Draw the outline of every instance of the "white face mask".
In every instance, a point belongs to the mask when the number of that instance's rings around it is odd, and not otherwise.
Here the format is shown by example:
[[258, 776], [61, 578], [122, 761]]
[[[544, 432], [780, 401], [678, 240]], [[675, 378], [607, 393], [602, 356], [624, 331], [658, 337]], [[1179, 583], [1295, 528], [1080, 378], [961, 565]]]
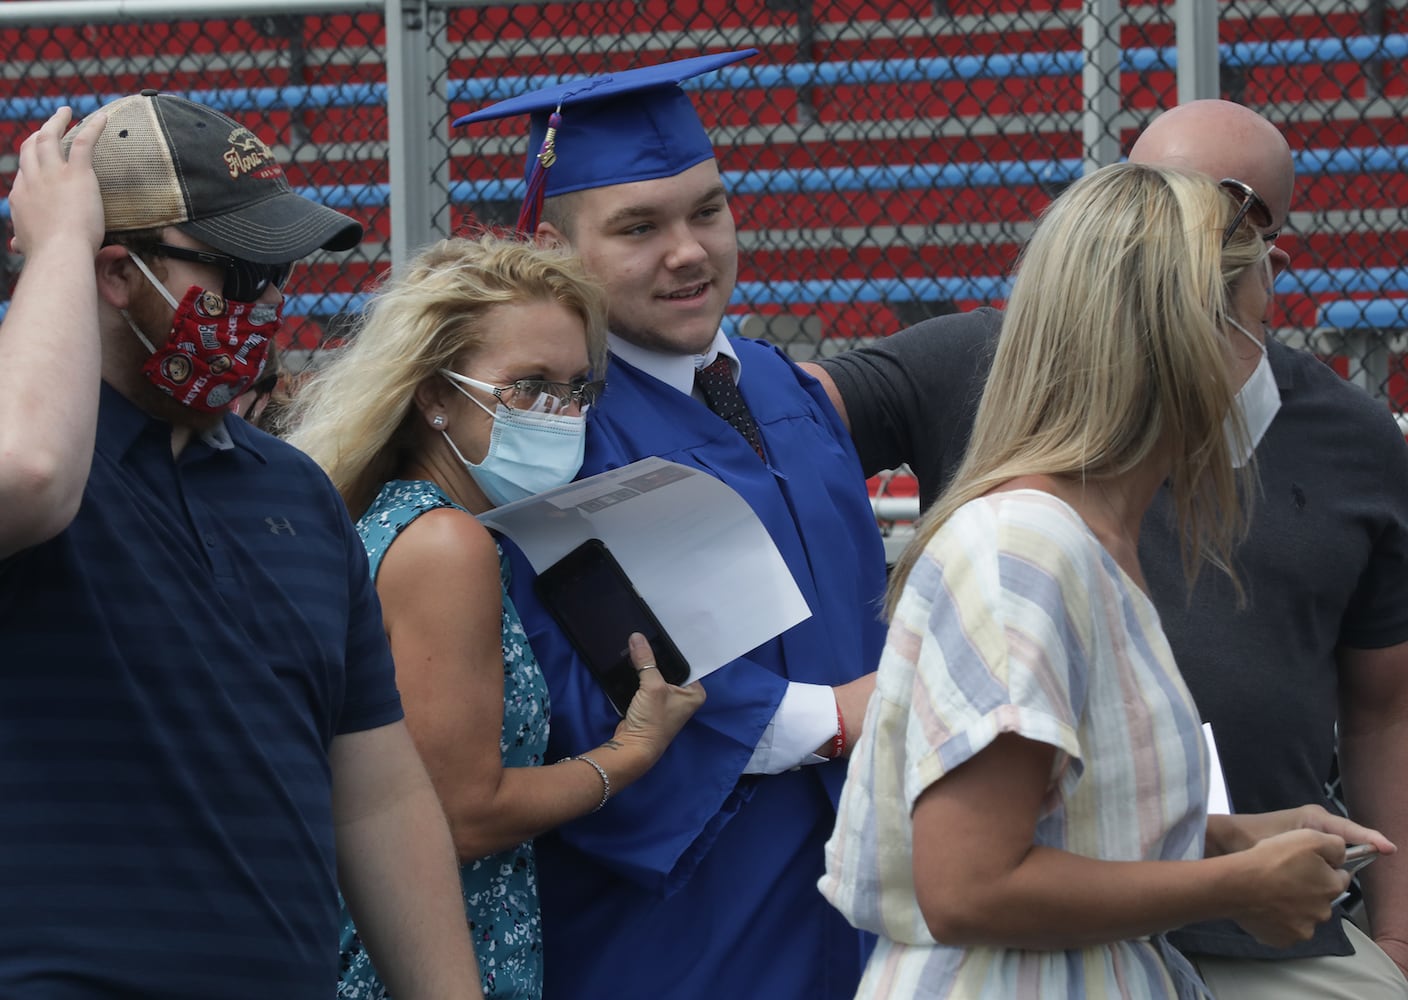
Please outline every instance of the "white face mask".
[[447, 370], [441, 371], [459, 391], [493, 418], [490, 442], [485, 458], [477, 464], [467, 460], [446, 432], [441, 431], [443, 437], [489, 501], [497, 506], [526, 498], [571, 482], [581, 468], [585, 445], [585, 417], [512, 409], [499, 402], [492, 411], [457, 383], [461, 380], [477, 385], [482, 384]]
[[1243, 439], [1230, 413], [1224, 421], [1224, 432], [1234, 467], [1241, 468], [1249, 462], [1252, 454], [1274, 419], [1281, 405], [1280, 392], [1270, 365], [1266, 346], [1235, 320], [1229, 317], [1228, 322], [1257, 346], [1262, 355], [1256, 367], [1236, 395], [1235, 406], [1241, 417], [1246, 434]]

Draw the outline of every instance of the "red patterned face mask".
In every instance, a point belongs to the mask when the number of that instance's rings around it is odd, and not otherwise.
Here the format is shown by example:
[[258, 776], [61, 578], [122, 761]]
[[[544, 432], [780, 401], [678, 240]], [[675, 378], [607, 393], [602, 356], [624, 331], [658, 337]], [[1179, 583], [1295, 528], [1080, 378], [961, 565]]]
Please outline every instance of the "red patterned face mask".
[[127, 316], [128, 324], [151, 353], [142, 370], [152, 384], [189, 408], [206, 413], [221, 413], [257, 379], [264, 369], [270, 342], [281, 327], [281, 305], [229, 301], [217, 293], [192, 285], [178, 304], [135, 254], [132, 259], [175, 310], [170, 336], [165, 344], [156, 348]]

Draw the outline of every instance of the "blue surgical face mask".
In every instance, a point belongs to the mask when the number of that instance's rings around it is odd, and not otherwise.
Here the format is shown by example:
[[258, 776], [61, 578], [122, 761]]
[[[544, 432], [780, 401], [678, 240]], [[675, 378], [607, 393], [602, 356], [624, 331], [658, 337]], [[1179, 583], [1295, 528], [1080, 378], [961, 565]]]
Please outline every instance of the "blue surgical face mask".
[[492, 411], [458, 383], [457, 373], [441, 371], [461, 393], [493, 418], [489, 447], [483, 460], [477, 464], [465, 458], [446, 431], [440, 433], [489, 501], [498, 507], [570, 483], [581, 468], [585, 447], [585, 417], [557, 413], [512, 409], [499, 402]]
[[1235, 468], [1245, 466], [1279, 410], [1281, 403], [1279, 389], [1270, 366], [1267, 347], [1239, 323], [1229, 317], [1228, 322], [1257, 346], [1262, 355], [1256, 367], [1238, 392], [1235, 401], [1236, 410], [1240, 413], [1246, 436], [1244, 440], [1236, 431], [1236, 426], [1230, 413], [1224, 422], [1224, 432]]

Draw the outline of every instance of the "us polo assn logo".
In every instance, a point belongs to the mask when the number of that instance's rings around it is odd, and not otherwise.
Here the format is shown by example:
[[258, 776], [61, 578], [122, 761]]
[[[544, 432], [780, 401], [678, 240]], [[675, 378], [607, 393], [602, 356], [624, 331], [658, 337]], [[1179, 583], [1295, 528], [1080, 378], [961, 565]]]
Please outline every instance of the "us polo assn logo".
[[266, 179], [281, 176], [283, 172], [273, 153], [265, 143], [247, 129], [240, 127], [231, 132], [227, 140], [231, 145], [222, 156], [232, 178], [237, 178], [244, 174], [254, 177]]

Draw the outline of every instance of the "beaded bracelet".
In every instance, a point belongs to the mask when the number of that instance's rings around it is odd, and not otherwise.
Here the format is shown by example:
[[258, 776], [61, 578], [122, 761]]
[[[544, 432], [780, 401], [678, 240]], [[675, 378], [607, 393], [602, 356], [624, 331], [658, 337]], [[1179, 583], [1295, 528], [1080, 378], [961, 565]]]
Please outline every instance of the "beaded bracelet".
[[603, 791], [601, 800], [591, 812], [595, 813], [605, 806], [610, 797], [611, 791], [611, 785], [609, 777], [604, 768], [590, 756], [585, 754], [580, 754], [566, 758], [566, 760], [579, 760], [587, 763], [597, 771], [603, 783]]

